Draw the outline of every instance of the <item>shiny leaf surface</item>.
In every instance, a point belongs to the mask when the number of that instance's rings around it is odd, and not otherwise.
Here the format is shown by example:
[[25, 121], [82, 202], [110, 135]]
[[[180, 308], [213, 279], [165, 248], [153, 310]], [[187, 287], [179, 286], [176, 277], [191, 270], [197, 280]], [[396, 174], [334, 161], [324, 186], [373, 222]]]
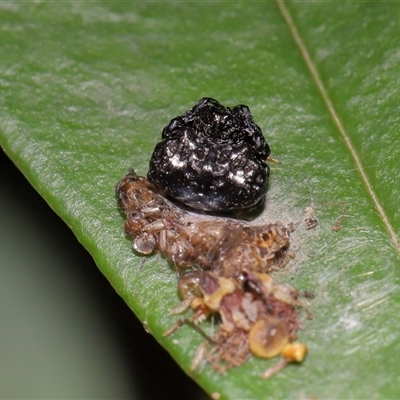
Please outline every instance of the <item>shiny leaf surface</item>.
[[[399, 189], [400, 93], [399, 48], [400, 4], [364, 2], [261, 2], [89, 2], [29, 3], [9, 2], [0, 4], [2, 43], [0, 50], [0, 79], [1, 93], [0, 138], [2, 147], [47, 202], [71, 228], [96, 261], [100, 269], [149, 330], [180, 364], [208, 393], [220, 393], [222, 398], [385, 398], [399, 396], [399, 312], [400, 214], [397, 204]], [[189, 365], [202, 338], [188, 327], [183, 327], [171, 337], [162, 339], [162, 334], [176, 320], [167, 311], [178, 302], [175, 273], [159, 255], [144, 260], [132, 253], [129, 242], [123, 235], [123, 219], [116, 205], [114, 186], [130, 167], [145, 175], [150, 157], [163, 127], [174, 117], [187, 110], [203, 96], [213, 97], [225, 105], [248, 104], [280, 164], [273, 164], [263, 220], [301, 221], [306, 207], [312, 207], [320, 225], [308, 232], [302, 223], [293, 235], [294, 260], [276, 278], [316, 294], [309, 305], [314, 317], [299, 336], [309, 347], [309, 355], [302, 366], [290, 366], [266, 382], [258, 376], [273, 363], [254, 359], [222, 376], [207, 367], [200, 373], [189, 373]], [[331, 229], [340, 222], [342, 227], [337, 233]]]

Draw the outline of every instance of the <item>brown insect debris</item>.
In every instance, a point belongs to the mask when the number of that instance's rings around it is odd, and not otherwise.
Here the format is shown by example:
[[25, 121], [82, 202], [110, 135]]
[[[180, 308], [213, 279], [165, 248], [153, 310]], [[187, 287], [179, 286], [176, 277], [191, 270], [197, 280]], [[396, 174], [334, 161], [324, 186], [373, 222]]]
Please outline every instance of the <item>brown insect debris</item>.
[[228, 369], [242, 364], [252, 355], [264, 358], [271, 358], [281, 354], [282, 358], [276, 365], [266, 371], [261, 377], [268, 378], [292, 361], [301, 362], [306, 355], [307, 347], [303, 344], [294, 342], [301, 325], [297, 310], [302, 305], [296, 290], [290, 286], [274, 282], [269, 273], [284, 266], [295, 255], [290, 250], [289, 230], [279, 221], [261, 226], [253, 226], [244, 221], [192, 213], [180, 208], [158, 193], [146, 179], [132, 171], [117, 184], [116, 190], [120, 206], [126, 215], [125, 233], [132, 238], [132, 246], [136, 252], [146, 255], [158, 251], [176, 267], [179, 274], [178, 290], [182, 301], [171, 313], [180, 313], [192, 308], [194, 312], [192, 319], [181, 318], [164, 336], [170, 335], [184, 323], [188, 323], [200, 330], [199, 323], [211, 315], [216, 316], [220, 321], [217, 332], [199, 347], [192, 364], [193, 371], [206, 359], [214, 369], [222, 373]]

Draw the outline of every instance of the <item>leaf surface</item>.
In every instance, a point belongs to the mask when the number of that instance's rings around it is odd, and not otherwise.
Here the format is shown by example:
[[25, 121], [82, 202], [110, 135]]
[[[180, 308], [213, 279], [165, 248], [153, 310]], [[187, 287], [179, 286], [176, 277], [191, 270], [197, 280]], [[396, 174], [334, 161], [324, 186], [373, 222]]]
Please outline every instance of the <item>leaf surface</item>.
[[[400, 85], [398, 32], [400, 25], [400, 4], [362, 2], [325, 2], [85, 2], [29, 3], [9, 2], [0, 4], [2, 38], [0, 70], [1, 101], [0, 130], [1, 146], [59, 216], [69, 225], [111, 283], [149, 330], [183, 368], [209, 393], [221, 393], [221, 398], [244, 399], [293, 397], [386, 398], [399, 396], [400, 367], [396, 357], [400, 350], [399, 242], [400, 214], [397, 204], [399, 195]], [[254, 360], [221, 376], [207, 367], [200, 373], [189, 373], [189, 365], [202, 338], [188, 327], [183, 327], [171, 337], [162, 339], [162, 334], [176, 320], [167, 311], [177, 303], [176, 276], [163, 259], [157, 255], [144, 260], [132, 253], [129, 241], [123, 236], [123, 219], [116, 205], [114, 186], [131, 167], [145, 175], [152, 151], [168, 121], [191, 107], [203, 96], [214, 97], [226, 106], [247, 103], [280, 164], [273, 164], [263, 220], [301, 221], [306, 207], [313, 207], [320, 225], [307, 232], [302, 224], [292, 236], [296, 258], [276, 277], [302, 290], [309, 290], [317, 296], [309, 305], [314, 317], [300, 334], [300, 340], [309, 344], [309, 354], [303, 365], [289, 367], [266, 382], [258, 377], [273, 361]], [[331, 228], [340, 221], [343, 229], [336, 233]]]

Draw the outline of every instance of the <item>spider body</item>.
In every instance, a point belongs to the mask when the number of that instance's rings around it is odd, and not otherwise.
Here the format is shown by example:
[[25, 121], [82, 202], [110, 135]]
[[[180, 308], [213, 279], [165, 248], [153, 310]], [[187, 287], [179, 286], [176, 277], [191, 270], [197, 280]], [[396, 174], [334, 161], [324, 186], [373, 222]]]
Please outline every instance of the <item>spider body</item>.
[[148, 179], [159, 192], [195, 210], [214, 213], [229, 213], [253, 208], [263, 200], [266, 190], [269, 168], [266, 162], [270, 149], [263, 136], [260, 128], [254, 122], [248, 106], [239, 105], [231, 109], [210, 98], [203, 98], [189, 111], [171, 120], [162, 133], [162, 141], [157, 144], [151, 158]]

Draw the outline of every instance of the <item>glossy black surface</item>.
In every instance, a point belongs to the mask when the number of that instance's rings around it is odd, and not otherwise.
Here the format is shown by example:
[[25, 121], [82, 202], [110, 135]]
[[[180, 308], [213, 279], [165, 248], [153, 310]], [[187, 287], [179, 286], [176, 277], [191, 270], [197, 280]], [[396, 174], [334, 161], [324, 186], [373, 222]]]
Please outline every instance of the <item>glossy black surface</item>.
[[208, 212], [232, 212], [251, 208], [259, 203], [265, 195], [269, 168], [265, 161], [270, 153], [270, 149], [263, 136], [260, 128], [254, 122], [248, 106], [239, 105], [231, 109], [210, 98], [203, 98], [188, 112], [171, 120], [162, 133], [162, 141], [157, 144], [152, 156], [147, 177], [152, 184], [162, 193], [193, 209]]

